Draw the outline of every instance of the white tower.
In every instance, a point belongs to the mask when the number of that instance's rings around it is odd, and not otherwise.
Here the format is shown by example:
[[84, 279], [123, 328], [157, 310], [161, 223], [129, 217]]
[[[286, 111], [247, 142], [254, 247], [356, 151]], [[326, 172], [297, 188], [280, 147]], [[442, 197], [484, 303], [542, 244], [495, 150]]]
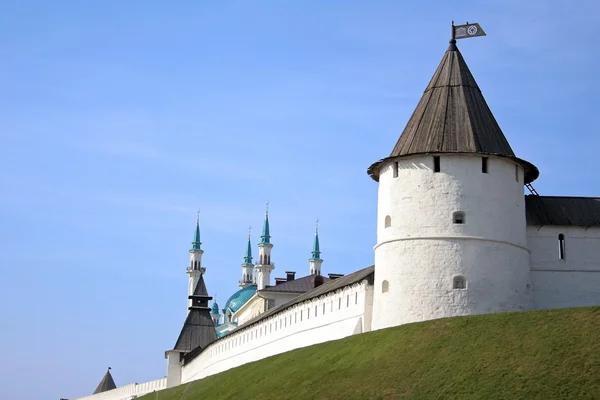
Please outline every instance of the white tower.
[[379, 182], [378, 197], [377, 242], [375, 249], [375, 266], [373, 328], [378, 329], [412, 322], [453, 316], [529, 309], [533, 307], [528, 250], [526, 246], [526, 229], [523, 185], [536, 179], [539, 173], [535, 166], [516, 157], [486, 103], [462, 56], [453, 40], [390, 156], [373, 164], [368, 171], [372, 178]]
[[313, 245], [312, 256], [309, 260], [309, 265], [310, 275], [321, 275], [321, 266], [323, 261], [320, 257], [320, 252], [318, 232], [318, 220], [316, 227], [314, 241]]
[[[202, 256], [204, 252], [201, 248], [200, 236], [199, 221], [199, 214], [198, 214], [195, 233], [194, 236], [194, 240], [192, 243], [192, 249], [189, 250], [190, 256], [190, 264], [186, 271], [189, 276], [188, 283], [188, 297], [192, 296], [200, 277], [205, 271], [205, 268], [201, 266]], [[192, 300], [188, 298], [188, 311], [192, 304]]]
[[271, 262], [271, 251], [273, 246], [270, 242], [270, 237], [268, 214], [268, 203], [261, 237], [261, 241], [258, 245], [259, 249], [259, 263], [255, 265], [257, 290], [261, 290], [270, 284], [270, 277], [271, 271], [276, 267]]
[[241, 265], [242, 269], [242, 278], [237, 285], [242, 288], [254, 284], [253, 270], [254, 266], [252, 263], [252, 256], [250, 236], [250, 230], [248, 234], [248, 239], [246, 252], [244, 258], [244, 263]]

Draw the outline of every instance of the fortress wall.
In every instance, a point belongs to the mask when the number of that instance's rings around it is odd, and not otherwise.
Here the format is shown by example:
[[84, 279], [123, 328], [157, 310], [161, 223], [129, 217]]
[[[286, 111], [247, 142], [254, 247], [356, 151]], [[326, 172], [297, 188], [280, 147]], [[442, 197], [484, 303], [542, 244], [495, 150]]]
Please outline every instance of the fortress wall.
[[[596, 227], [550, 226], [529, 226], [527, 230], [528, 246], [530, 250], [531, 269], [535, 307], [541, 309], [573, 307], [599, 305], [600, 301], [600, 228]], [[559, 234], [564, 234], [564, 259], [559, 258]]]
[[251, 362], [295, 349], [345, 337], [365, 331], [364, 318], [366, 304], [370, 304], [371, 300], [367, 298], [368, 284], [366, 280], [361, 282], [293, 306], [246, 328], [242, 327], [213, 343], [182, 369], [182, 383], [193, 381]]
[[166, 389], [166, 378], [165, 378], [139, 384], [138, 383], [134, 383], [127, 385], [105, 392], [78, 398], [73, 400], [127, 400], [155, 391]]

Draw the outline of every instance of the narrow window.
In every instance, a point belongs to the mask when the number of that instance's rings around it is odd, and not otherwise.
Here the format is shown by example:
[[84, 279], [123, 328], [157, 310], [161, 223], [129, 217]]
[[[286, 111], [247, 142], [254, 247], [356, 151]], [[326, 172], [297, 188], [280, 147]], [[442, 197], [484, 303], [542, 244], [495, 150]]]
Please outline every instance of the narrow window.
[[486, 157], [482, 157], [482, 173], [488, 173], [488, 158]]
[[392, 227], [391, 226], [391, 218], [389, 215], [385, 217], [384, 226], [386, 228]]
[[434, 172], [440, 172], [440, 157], [438, 156], [434, 156]]
[[307, 308], [307, 320], [310, 319], [310, 308]]
[[398, 162], [394, 162], [392, 165], [393, 171], [393, 178], [397, 178], [398, 176]]
[[453, 223], [458, 224], [464, 224], [465, 222], [465, 216], [464, 212], [458, 211], [453, 213]]
[[268, 265], [272, 264], [270, 262], [270, 255], [268, 255], [267, 258], [267, 265]]
[[389, 282], [386, 280], [385, 279], [382, 283], [382, 293], [386, 293], [389, 292]]
[[466, 279], [462, 276], [457, 276], [453, 278], [453, 289], [466, 289]]
[[301, 310], [300, 315], [300, 319], [302, 322], [303, 318], [303, 310]]
[[338, 309], [341, 309], [341, 296], [339, 299]]
[[323, 311], [322, 312], [324, 316], [325, 313], [325, 303], [323, 303]]
[[519, 169], [518, 165], [515, 165], [515, 178], [518, 183], [519, 181]]
[[356, 291], [355, 296], [355, 304], [357, 304], [358, 298], [358, 294]]
[[347, 295], [347, 307], [349, 307], [349, 295]]
[[564, 260], [565, 258], [565, 244], [564, 233], [563, 235], [562, 233], [558, 235], [559, 247], [559, 259]]

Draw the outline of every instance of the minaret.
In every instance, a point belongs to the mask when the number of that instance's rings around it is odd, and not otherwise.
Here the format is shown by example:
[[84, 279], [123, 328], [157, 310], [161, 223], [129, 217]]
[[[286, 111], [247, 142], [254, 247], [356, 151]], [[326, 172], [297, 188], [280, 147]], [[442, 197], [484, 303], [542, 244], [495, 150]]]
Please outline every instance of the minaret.
[[[199, 219], [199, 211], [198, 213], [195, 232], [194, 239], [192, 243], [192, 247], [189, 251], [190, 255], [190, 264], [186, 271], [189, 276], [188, 289], [188, 297], [192, 295], [196, 287], [201, 275], [205, 272], [205, 268], [202, 267], [201, 262], [202, 256], [204, 252], [201, 248], [200, 236]], [[188, 301], [188, 308], [193, 304], [190, 298]]]
[[211, 311], [211, 313], [210, 313], [213, 320], [215, 326], [218, 326], [219, 324], [220, 316], [219, 311], [219, 307], [216, 301], [216, 299], [213, 303]]
[[270, 242], [271, 235], [270, 237], [268, 214], [268, 202], [267, 205], [266, 214], [261, 237], [261, 241], [258, 246], [259, 248], [259, 263], [255, 266], [256, 272], [256, 278], [257, 290], [261, 290], [270, 284], [270, 276], [271, 272], [274, 268], [274, 264], [271, 263], [271, 250], [273, 246]]
[[315, 233], [313, 248], [312, 252], [312, 256], [309, 260], [310, 271], [310, 275], [321, 275], [321, 266], [323, 261], [320, 257], [320, 253], [318, 231], [318, 219], [317, 222]]
[[244, 258], [244, 263], [241, 265], [242, 269], [242, 280], [240, 280], [238, 285], [242, 288], [252, 285], [254, 283], [253, 276], [253, 270], [254, 266], [252, 263], [252, 256], [250, 234], [250, 230], [249, 228], [247, 247], [246, 252]]
[[454, 316], [532, 309], [530, 258], [527, 246], [524, 185], [536, 179], [539, 173], [533, 164], [516, 157], [486, 102], [453, 38], [430, 82], [390, 155], [372, 165], [367, 171], [378, 184], [377, 243], [374, 248], [375, 262], [373, 309], [373, 330], [414, 322]]

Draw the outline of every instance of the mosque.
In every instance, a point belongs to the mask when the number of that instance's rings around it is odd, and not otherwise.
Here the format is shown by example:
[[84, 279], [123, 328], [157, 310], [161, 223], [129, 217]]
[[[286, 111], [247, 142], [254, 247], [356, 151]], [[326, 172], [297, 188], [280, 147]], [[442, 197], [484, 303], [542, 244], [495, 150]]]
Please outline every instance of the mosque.
[[241, 267], [240, 287], [220, 309], [210, 296], [204, 281], [199, 225], [197, 221], [188, 268], [188, 314], [173, 348], [166, 351], [167, 377], [155, 381], [116, 387], [109, 370], [94, 394], [81, 399], [102, 400], [122, 400], [200, 379], [257, 360], [294, 349], [362, 333], [409, 323], [456, 316], [514, 311], [600, 305], [600, 198], [540, 196], [531, 185], [540, 173], [534, 164], [516, 156], [485, 100], [453, 38], [400, 137], [388, 156], [372, 164], [366, 172], [378, 184], [377, 241], [374, 247], [374, 264], [344, 276], [339, 274], [322, 275], [322, 262], [317, 229], [306, 277], [296, 277], [295, 272], [285, 271], [285, 278], [270, 279], [275, 266], [271, 257], [272, 248], [268, 209], [265, 217], [257, 259], [253, 258], [250, 237]]

